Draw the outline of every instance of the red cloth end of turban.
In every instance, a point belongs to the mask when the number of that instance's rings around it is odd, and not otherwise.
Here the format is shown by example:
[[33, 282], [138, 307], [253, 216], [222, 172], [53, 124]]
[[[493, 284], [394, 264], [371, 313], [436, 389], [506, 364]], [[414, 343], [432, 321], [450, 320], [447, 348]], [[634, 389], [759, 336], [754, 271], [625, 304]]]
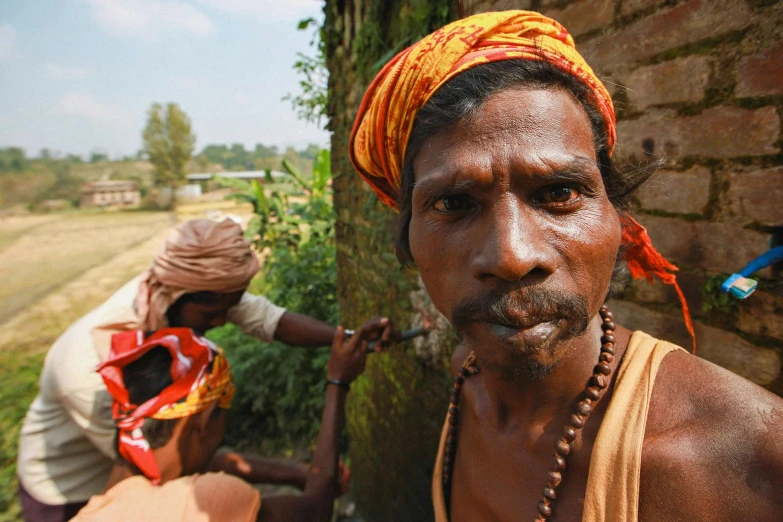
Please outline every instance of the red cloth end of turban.
[[653, 282], [653, 274], [666, 284], [673, 285], [681, 303], [685, 324], [693, 342], [693, 353], [696, 353], [696, 338], [693, 324], [685, 296], [677, 282], [674, 273], [679, 269], [663, 257], [653, 246], [650, 238], [645, 228], [630, 216], [626, 216], [623, 220], [622, 241], [626, 248], [624, 258], [631, 274], [636, 279], [644, 278], [649, 282]]

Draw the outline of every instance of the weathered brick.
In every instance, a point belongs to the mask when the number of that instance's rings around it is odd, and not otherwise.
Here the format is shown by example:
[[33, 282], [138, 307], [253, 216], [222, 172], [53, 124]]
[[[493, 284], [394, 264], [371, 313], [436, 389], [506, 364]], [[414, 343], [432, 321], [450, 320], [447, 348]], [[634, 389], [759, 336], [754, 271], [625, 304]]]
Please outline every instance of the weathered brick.
[[669, 260], [678, 264], [684, 264], [714, 272], [734, 272], [740, 270], [750, 261], [767, 250], [769, 236], [759, 232], [722, 223], [692, 222], [679, 219], [653, 216], [638, 216], [639, 222], [647, 228], [654, 245]]
[[783, 41], [778, 43], [753, 56], [748, 56], [741, 59], [738, 64], [736, 74], [737, 82], [735, 91], [738, 96], [743, 97], [783, 94]]
[[732, 0], [692, 0], [683, 4], [655, 13], [636, 22], [617, 33], [596, 38], [585, 44], [585, 49], [594, 50], [588, 60], [599, 72], [604, 73], [621, 68], [641, 59], [648, 58], [670, 49], [745, 28], [750, 22], [750, 10], [747, 2]]
[[696, 156], [721, 158], [773, 154], [779, 151], [776, 145], [780, 132], [780, 121], [776, 108], [769, 106], [754, 110], [735, 107], [721, 106], [705, 110], [700, 114], [688, 117], [676, 117], [675, 112], [670, 110], [652, 110], [637, 119], [619, 121], [618, 126], [619, 145], [618, 150], [619, 155], [628, 158], [634, 156], [638, 159], [645, 158], [650, 150], [657, 154], [665, 153], [669, 158]]
[[667, 0], [623, 0], [621, 7], [621, 13], [624, 15], [632, 14], [642, 9], [646, 9], [650, 8], [657, 7], [663, 4]]
[[703, 166], [697, 166], [685, 172], [660, 171], [655, 174], [651, 180], [644, 185], [640, 191], [640, 198], [643, 208], [683, 214], [693, 213], [697, 214], [702, 213], [709, 199], [711, 173]]
[[[760, 385], [766, 385], [772, 382], [780, 375], [781, 363], [778, 353], [774, 350], [753, 345], [732, 333], [695, 322], [695, 328], [697, 343], [697, 355]], [[654, 311], [626, 301], [611, 301], [609, 305], [614, 314], [617, 323], [633, 330], [642, 330], [651, 335], [674, 343], [690, 350], [692, 343], [681, 315], [669, 315]]]
[[740, 303], [739, 310], [738, 327], [743, 331], [753, 334], [772, 337], [783, 341], [783, 296], [770, 293], [759, 289], [749, 298]]
[[533, 0], [463, 0], [463, 6], [466, 16], [491, 11], [498, 11], [515, 9], [528, 10], [532, 9], [533, 5]]
[[625, 84], [627, 88], [629, 99], [635, 110], [643, 110], [650, 106], [687, 102], [697, 102], [703, 99], [710, 72], [709, 62], [706, 57], [693, 55], [685, 58], [672, 60], [659, 64], [640, 68], [634, 71], [628, 78]]
[[613, 22], [615, 6], [618, 0], [582, 0], [570, 4], [562, 9], [542, 9], [542, 13], [558, 21], [568, 30], [571, 35], [575, 37], [601, 27], [608, 26]]
[[772, 169], [744, 174], [733, 174], [728, 177], [730, 185], [729, 196], [732, 211], [736, 214], [761, 223], [774, 226], [783, 225], [783, 166]]
[[[645, 279], [632, 280], [631, 284], [633, 291], [633, 300], [645, 303], [663, 304], [668, 303], [679, 303], [679, 298], [673, 286], [665, 284], [656, 277], [651, 284]], [[677, 271], [676, 280], [682, 291], [693, 316], [698, 316], [702, 314], [702, 307], [704, 303], [704, 296], [702, 292], [702, 288], [708, 278], [703, 275], [689, 271]]]

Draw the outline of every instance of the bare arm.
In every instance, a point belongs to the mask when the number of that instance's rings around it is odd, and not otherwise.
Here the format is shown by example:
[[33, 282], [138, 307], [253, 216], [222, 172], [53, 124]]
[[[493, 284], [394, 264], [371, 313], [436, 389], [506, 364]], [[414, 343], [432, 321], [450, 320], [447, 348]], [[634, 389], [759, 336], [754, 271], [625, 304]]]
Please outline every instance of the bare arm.
[[[272, 497], [263, 501], [257, 520], [261, 522], [327, 522], [331, 519], [334, 499], [337, 494], [338, 456], [338, 443], [344, 420], [345, 401], [347, 392], [342, 386], [328, 385], [320, 432], [303, 495], [299, 497]], [[327, 379], [334, 379], [347, 383], [353, 381], [364, 369], [366, 355], [367, 339], [379, 335], [388, 325], [388, 319], [382, 318], [365, 324], [360, 334], [352, 337], [343, 344], [344, 330], [340, 327], [335, 334], [327, 370]]]
[[308, 316], [286, 311], [280, 319], [274, 334], [274, 339], [290, 345], [310, 347], [327, 346], [331, 344], [335, 334], [336, 330], [333, 326]]
[[300, 489], [304, 489], [308, 472], [308, 466], [304, 464], [273, 459], [268, 459], [251, 455], [247, 455], [226, 451], [221, 451], [214, 456], [208, 467], [208, 471], [222, 471], [241, 478], [250, 483], [279, 484], [289, 485]]

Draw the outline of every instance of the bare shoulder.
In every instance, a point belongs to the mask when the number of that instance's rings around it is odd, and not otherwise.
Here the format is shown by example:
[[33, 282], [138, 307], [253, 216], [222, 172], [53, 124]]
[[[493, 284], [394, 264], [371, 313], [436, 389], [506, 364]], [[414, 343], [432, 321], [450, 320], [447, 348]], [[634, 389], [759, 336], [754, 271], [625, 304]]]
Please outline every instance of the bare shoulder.
[[783, 520], [783, 439], [779, 435], [783, 430], [783, 399], [725, 369], [685, 352], [676, 351], [665, 357], [655, 381], [643, 446], [640, 498], [640, 520], [695, 520]]

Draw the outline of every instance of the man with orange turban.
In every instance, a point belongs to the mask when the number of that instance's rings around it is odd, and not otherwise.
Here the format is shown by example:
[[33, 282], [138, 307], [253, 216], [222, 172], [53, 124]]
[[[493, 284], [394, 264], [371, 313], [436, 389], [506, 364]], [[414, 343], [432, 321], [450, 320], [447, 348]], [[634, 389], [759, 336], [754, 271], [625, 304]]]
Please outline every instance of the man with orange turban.
[[[201, 334], [228, 321], [240, 326], [244, 332], [265, 341], [278, 340], [291, 345], [306, 346], [330, 346], [336, 331], [334, 327], [316, 319], [289, 311], [245, 290], [259, 268], [258, 261], [239, 225], [229, 219], [219, 222], [197, 218], [181, 224], [172, 230], [150, 268], [122, 288], [102, 305], [77, 321], [55, 342], [48, 354], [42, 371], [40, 392], [30, 407], [21, 430], [17, 471], [24, 517], [27, 521], [69, 519], [91, 496], [103, 490], [116, 456], [110, 399], [101, 379], [93, 370], [108, 357], [112, 333], [131, 330], [153, 331], [166, 327], [188, 327]], [[257, 482], [302, 483], [303, 469], [301, 465], [286, 465], [258, 459], [244, 477]], [[238, 472], [228, 455], [218, 454], [215, 465]], [[388, 327], [381, 336], [384, 343], [389, 340], [390, 331]]]
[[[397, 254], [403, 263], [416, 264], [434, 304], [452, 324], [462, 340], [452, 362], [454, 381], [432, 484], [436, 522], [544, 520], [622, 521], [657, 520], [783, 520], [783, 399], [676, 346], [615, 324], [606, 303], [613, 274], [627, 270], [635, 277], [657, 277], [677, 288], [672, 266], [653, 247], [646, 232], [629, 214], [630, 197], [653, 169], [622, 173], [612, 164], [616, 122], [611, 97], [579, 53], [564, 26], [535, 12], [509, 11], [474, 15], [443, 27], [395, 56], [374, 79], [361, 103], [349, 145], [353, 165], [384, 203], [400, 212]], [[686, 326], [693, 331], [683, 298]]]

